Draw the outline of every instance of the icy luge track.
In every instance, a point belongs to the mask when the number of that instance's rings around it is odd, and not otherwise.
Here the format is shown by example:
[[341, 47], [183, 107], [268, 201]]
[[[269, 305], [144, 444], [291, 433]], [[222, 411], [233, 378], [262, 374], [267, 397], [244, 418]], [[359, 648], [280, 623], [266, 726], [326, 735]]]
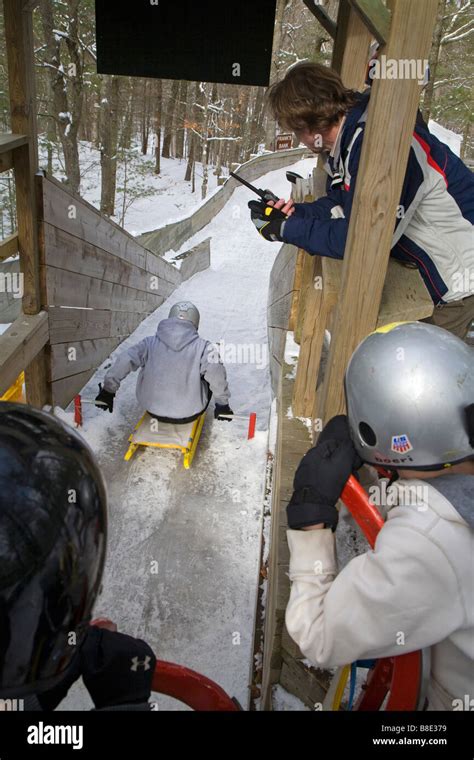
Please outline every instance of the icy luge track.
[[[130, 463], [123, 462], [128, 436], [141, 413], [135, 398], [136, 375], [128, 376], [117, 395], [113, 416], [89, 406], [85, 408], [83, 434], [95, 450], [108, 483], [110, 526], [105, 579], [94, 614], [111, 617], [122, 631], [148, 640], [159, 658], [183, 664], [210, 677], [247, 708], [259, 569], [263, 500], [267, 454], [267, 434], [271, 400], [268, 364], [261, 368], [247, 359], [247, 363], [232, 362], [232, 356], [239, 358], [238, 346], [253, 346], [257, 354], [267, 343], [266, 308], [269, 275], [278, 247], [259, 238], [249, 219], [247, 204], [253, 194], [239, 187], [221, 212], [184, 246], [188, 248], [211, 236], [211, 268], [194, 276], [173, 293], [171, 301], [192, 300], [201, 311], [200, 335], [230, 348], [224, 356], [234, 410], [257, 413], [257, 432], [254, 440], [246, 441], [246, 421], [215, 422], [210, 410], [191, 471], [183, 471], [179, 453], [140, 449]], [[155, 331], [158, 322], [167, 316], [171, 302], [164, 303], [112, 355]], [[283, 169], [261, 177], [257, 185], [287, 196], [289, 190]], [[90, 704], [83, 686], [76, 685], [63, 705], [63, 709], [82, 709]], [[83, 390], [85, 398], [95, 396], [108, 359]], [[160, 708], [187, 709], [166, 697], [157, 697]], [[295, 164], [295, 171], [308, 171], [313, 163], [307, 160]]]

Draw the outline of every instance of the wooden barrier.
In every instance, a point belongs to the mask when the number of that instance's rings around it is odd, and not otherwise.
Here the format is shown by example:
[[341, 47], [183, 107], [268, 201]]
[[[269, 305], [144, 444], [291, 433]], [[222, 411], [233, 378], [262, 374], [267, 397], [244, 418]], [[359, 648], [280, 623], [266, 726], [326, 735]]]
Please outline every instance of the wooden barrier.
[[18, 233], [14, 233], [6, 238], [0, 242], [0, 261], [4, 261], [5, 259], [9, 258], [18, 254]]
[[267, 317], [271, 381], [273, 394], [279, 398], [281, 389], [281, 376], [288, 325], [289, 316], [295, 293], [294, 286], [296, 265], [298, 249], [291, 245], [285, 243], [279, 251], [270, 275], [269, 294], [267, 308]]
[[48, 341], [48, 316], [44, 311], [34, 315], [20, 315], [0, 338], [0, 365], [1, 369], [0, 382], [0, 396], [4, 394], [15, 381], [21, 372], [36, 358]]
[[[23, 284], [20, 273], [20, 262], [18, 258], [13, 261], [0, 261], [0, 281], [1, 285], [0, 292], [0, 324], [10, 324], [16, 320], [22, 313], [22, 302], [21, 293]], [[15, 291], [14, 284], [16, 284], [16, 293]]]
[[161, 305], [183, 280], [180, 272], [171, 264], [158, 257], [138, 243], [135, 239], [81, 198], [66, 191], [57, 181], [37, 175], [37, 184], [41, 277], [44, 295], [44, 306], [50, 314], [50, 378], [53, 404], [66, 406], [84, 385], [96, 369], [124, 339], [130, 335], [143, 319]]
[[197, 273], [210, 267], [210, 242], [211, 238], [208, 238], [203, 241], [188, 251], [176, 257], [172, 261], [182, 261], [180, 272], [182, 281], [185, 281], [189, 279]]

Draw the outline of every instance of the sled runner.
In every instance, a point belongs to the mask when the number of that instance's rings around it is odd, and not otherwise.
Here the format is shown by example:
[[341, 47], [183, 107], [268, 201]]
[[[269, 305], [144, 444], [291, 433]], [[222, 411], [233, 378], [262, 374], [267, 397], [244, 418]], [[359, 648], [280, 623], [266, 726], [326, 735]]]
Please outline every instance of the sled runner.
[[177, 449], [183, 453], [183, 467], [189, 470], [195, 454], [205, 419], [205, 412], [192, 422], [179, 425], [160, 422], [153, 418], [145, 411], [129, 438], [129, 447], [124, 457], [125, 461], [129, 461], [133, 456], [140, 446], [164, 449]]

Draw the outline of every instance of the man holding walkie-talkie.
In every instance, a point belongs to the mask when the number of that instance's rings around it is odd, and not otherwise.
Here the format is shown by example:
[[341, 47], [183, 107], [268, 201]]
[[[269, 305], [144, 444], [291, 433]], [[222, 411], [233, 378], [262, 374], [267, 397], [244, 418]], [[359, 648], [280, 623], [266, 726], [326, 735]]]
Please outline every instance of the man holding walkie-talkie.
[[[269, 101], [275, 117], [282, 127], [295, 132], [297, 139], [315, 153], [326, 152], [327, 194], [312, 203], [299, 203], [262, 196], [262, 201], [250, 201], [251, 218], [260, 234], [269, 241], [282, 241], [299, 247], [311, 254], [343, 259], [365, 130], [370, 91], [360, 93], [345, 88], [338, 74], [329, 68], [315, 63], [304, 62], [293, 66], [282, 79], [270, 88]], [[406, 264], [416, 265], [436, 307], [430, 321], [465, 340], [474, 319], [474, 252], [472, 244], [474, 217], [474, 175], [451, 150], [431, 133], [418, 114], [416, 122], [397, 217], [393, 222], [392, 257]]]

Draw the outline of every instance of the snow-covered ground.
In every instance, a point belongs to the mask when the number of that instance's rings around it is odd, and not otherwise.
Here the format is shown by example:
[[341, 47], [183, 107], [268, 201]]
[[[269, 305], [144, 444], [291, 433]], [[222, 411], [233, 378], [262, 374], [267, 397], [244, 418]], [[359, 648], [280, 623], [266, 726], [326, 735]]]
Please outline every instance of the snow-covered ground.
[[[113, 415], [84, 404], [84, 426], [81, 432], [96, 452], [108, 484], [110, 523], [107, 561], [103, 589], [95, 610], [96, 615], [112, 617], [121, 631], [147, 639], [159, 658], [184, 664], [212, 678], [246, 707], [252, 654], [254, 620], [259, 572], [261, 533], [271, 395], [268, 362], [261, 359], [268, 358], [266, 312], [269, 275], [279, 246], [260, 239], [251, 223], [247, 203], [253, 193], [238, 187], [223, 210], [202, 230], [182, 247], [186, 249], [211, 236], [211, 267], [185, 283], [116, 350], [111, 360], [125, 347], [154, 332], [159, 321], [166, 316], [172, 302], [191, 299], [201, 311], [200, 335], [215, 342], [224, 340], [232, 409], [242, 415], [257, 411], [257, 433], [254, 441], [246, 441], [247, 421], [215, 422], [209, 413], [192, 469], [184, 472], [178, 453], [142, 450], [127, 464], [123, 460], [129, 434], [141, 412], [135, 398], [135, 375], [130, 375], [121, 385]], [[290, 188], [281, 169], [259, 179], [257, 184], [286, 196]], [[90, 704], [82, 685], [75, 686], [62, 708], [77, 709]], [[110, 359], [97, 372], [83, 391], [84, 398], [94, 398]], [[305, 176], [312, 170], [313, 158], [295, 163], [294, 170]], [[229, 362], [243, 345], [243, 354], [256, 360], [252, 363]], [[158, 698], [160, 707], [183, 709], [167, 698]], [[57, 412], [72, 424], [72, 412]]]
[[[203, 178], [203, 166], [197, 162], [195, 168], [195, 181], [196, 191], [192, 193], [192, 183], [184, 181], [187, 163], [186, 159], [160, 158], [161, 170], [159, 175], [154, 175], [153, 142], [150, 142], [148, 155], [143, 155], [137, 145], [128, 152], [127, 167], [120, 159], [117, 171], [117, 188], [114, 221], [121, 224], [125, 205], [125, 227], [131, 234], [136, 235], [155, 229], [162, 224], [167, 224], [178, 220], [195, 210], [201, 201], [201, 189]], [[100, 153], [91, 143], [80, 141], [79, 146], [79, 156], [81, 171], [81, 196], [95, 207], [100, 208]], [[217, 177], [214, 173], [214, 167], [209, 166], [207, 197], [217, 190]], [[63, 163], [56, 154], [53, 158], [54, 176], [60, 180], [65, 176]], [[40, 147], [40, 165], [46, 169], [46, 152]], [[223, 174], [228, 174], [227, 170], [223, 170]]]

